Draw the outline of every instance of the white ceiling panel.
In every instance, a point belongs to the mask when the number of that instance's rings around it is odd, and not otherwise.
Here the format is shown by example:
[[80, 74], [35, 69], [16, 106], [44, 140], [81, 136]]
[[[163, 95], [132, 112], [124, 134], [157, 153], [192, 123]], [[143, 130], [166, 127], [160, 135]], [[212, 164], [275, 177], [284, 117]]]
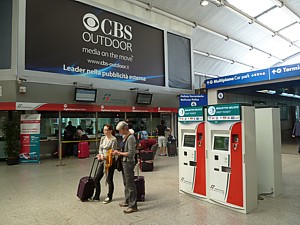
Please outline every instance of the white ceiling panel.
[[[194, 53], [193, 58], [194, 71], [205, 74], [220, 75], [239, 73], [250, 71], [251, 68], [260, 69], [281, 65], [281, 63], [291, 62], [295, 63], [292, 57], [300, 51], [300, 35], [297, 34], [300, 29], [300, 24], [290, 25], [295, 21], [295, 17], [289, 14], [296, 15], [297, 19], [300, 15], [300, 0], [283, 0], [283, 7], [279, 8], [275, 7], [276, 4], [280, 6], [280, 1], [266, 0], [254, 0], [250, 1], [246, 0], [209, 0], [209, 5], [205, 7], [199, 5], [200, 0], [136, 0], [138, 2], [147, 3], [150, 7], [155, 8], [182, 19], [198, 25], [193, 31], [192, 40], [194, 52], [208, 53], [214, 56], [215, 58], [208, 57], [201, 54]], [[279, 17], [278, 12], [284, 12]], [[279, 36], [274, 33], [279, 30]], [[245, 64], [249, 66], [243, 66], [238, 63]], [[239, 7], [242, 11], [235, 10]], [[289, 18], [285, 21], [283, 17]], [[248, 3], [248, 7], [243, 5]], [[269, 30], [269, 25], [273, 28]], [[294, 46], [290, 46], [292, 41]], [[233, 61], [237, 63], [227, 63]], [[299, 57], [296, 61], [300, 61]], [[129, 1], [136, 2], [134, 0]]]
[[273, 1], [271, 0], [263, 0], [265, 1], [259, 0], [250, 0], [252, 1], [244, 0], [227, 0], [227, 2], [228, 2], [237, 8], [243, 11], [249, 15], [253, 17], [255, 17], [260, 14], [269, 9], [275, 5]]
[[268, 12], [257, 18], [257, 20], [269, 27], [275, 31], [278, 31], [296, 22], [295, 19], [288, 14], [287, 15], [286, 11], [281, 8], [276, 7], [276, 8]]
[[300, 48], [296, 48], [286, 41], [281, 38], [277, 36], [274, 37], [268, 38], [267, 38], [259, 43], [257, 43], [257, 46], [261, 49], [262, 49], [279, 58], [284, 59], [290, 56], [295, 54], [295, 53], [299, 52]]

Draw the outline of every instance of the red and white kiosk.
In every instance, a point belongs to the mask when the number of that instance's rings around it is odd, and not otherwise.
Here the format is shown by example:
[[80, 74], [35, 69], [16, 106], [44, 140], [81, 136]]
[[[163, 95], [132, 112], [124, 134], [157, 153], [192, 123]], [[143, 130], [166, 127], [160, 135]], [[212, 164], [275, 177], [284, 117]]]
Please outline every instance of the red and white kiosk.
[[212, 203], [218, 204], [243, 213], [249, 212], [257, 207], [257, 178], [256, 155], [255, 115], [254, 107], [242, 106], [238, 104], [221, 104], [217, 105], [209, 105], [207, 108], [206, 137], [208, 169], [207, 183], [208, 197]]
[[206, 141], [204, 115], [203, 106], [199, 106], [195, 107], [187, 107], [179, 108], [178, 113], [178, 130], [179, 162], [179, 190], [182, 192], [198, 196], [199, 197], [207, 198], [206, 181], [206, 169], [207, 165], [206, 160], [206, 147], [205, 143]]

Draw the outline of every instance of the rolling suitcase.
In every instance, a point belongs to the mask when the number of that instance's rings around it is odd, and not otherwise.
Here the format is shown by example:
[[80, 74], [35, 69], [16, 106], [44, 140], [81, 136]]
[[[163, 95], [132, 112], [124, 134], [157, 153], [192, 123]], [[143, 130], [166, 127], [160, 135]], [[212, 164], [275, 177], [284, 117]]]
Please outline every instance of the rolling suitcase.
[[141, 150], [139, 154], [140, 154], [140, 167], [141, 171], [145, 172], [146, 171], [153, 171], [154, 166], [153, 163], [154, 155], [152, 150]]
[[134, 176], [134, 181], [136, 186], [137, 194], [137, 201], [141, 201], [144, 202], [145, 200], [145, 181], [144, 176], [139, 176], [139, 166], [136, 166], [137, 172], [137, 176]]
[[154, 159], [158, 149], [158, 143], [155, 143], [155, 144], [151, 146], [151, 150], [153, 151], [153, 159]]
[[149, 160], [153, 160], [154, 157], [153, 152], [152, 150], [142, 150], [138, 153], [140, 154], [140, 159], [143, 161]]
[[[94, 167], [95, 161], [98, 158], [94, 158], [93, 162], [89, 176], [82, 177], [79, 182], [78, 188], [77, 191], [77, 195], [82, 202], [86, 201], [87, 200], [93, 196], [94, 192], [94, 183], [93, 178], [91, 175]], [[94, 177], [98, 168], [99, 162], [98, 160], [94, 175]]]
[[176, 141], [168, 141], [167, 145], [167, 149], [168, 155], [169, 157], [173, 156], [177, 156], [177, 150]]
[[145, 161], [141, 161], [140, 166], [141, 171], [145, 172], [148, 171], [153, 171], [154, 167], [153, 160], [147, 160]]
[[90, 155], [88, 142], [79, 142], [78, 145], [78, 158], [86, 158], [90, 156], [88, 155]]

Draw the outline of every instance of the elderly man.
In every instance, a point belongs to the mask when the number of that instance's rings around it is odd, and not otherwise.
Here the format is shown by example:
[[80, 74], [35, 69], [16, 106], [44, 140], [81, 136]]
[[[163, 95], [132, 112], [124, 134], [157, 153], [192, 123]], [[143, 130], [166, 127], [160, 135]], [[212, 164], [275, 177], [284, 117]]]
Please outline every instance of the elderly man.
[[125, 212], [123, 213], [129, 213], [136, 212], [138, 211], [137, 206], [137, 192], [134, 180], [134, 175], [135, 161], [134, 157], [136, 153], [136, 143], [134, 135], [130, 133], [128, 125], [125, 121], [122, 121], [117, 124], [116, 131], [117, 129], [122, 136], [123, 134], [123, 141], [121, 147], [121, 151], [114, 150], [114, 154], [115, 154], [122, 157], [122, 164], [123, 168], [122, 173], [123, 181], [125, 188], [125, 201], [119, 204], [122, 207], [129, 207], [123, 211]]

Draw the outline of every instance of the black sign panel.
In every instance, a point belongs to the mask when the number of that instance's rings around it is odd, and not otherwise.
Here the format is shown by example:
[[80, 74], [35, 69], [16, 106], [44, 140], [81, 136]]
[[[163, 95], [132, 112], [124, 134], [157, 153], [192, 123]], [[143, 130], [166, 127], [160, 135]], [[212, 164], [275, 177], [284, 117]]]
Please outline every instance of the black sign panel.
[[41, 1], [33, 0], [26, 0], [26, 30], [25, 53], [25, 69], [28, 70], [40, 71], [75, 76], [105, 79], [163, 86], [165, 85], [164, 50], [164, 36], [163, 31], [155, 28], [83, 3], [67, 0], [45, 0]]

